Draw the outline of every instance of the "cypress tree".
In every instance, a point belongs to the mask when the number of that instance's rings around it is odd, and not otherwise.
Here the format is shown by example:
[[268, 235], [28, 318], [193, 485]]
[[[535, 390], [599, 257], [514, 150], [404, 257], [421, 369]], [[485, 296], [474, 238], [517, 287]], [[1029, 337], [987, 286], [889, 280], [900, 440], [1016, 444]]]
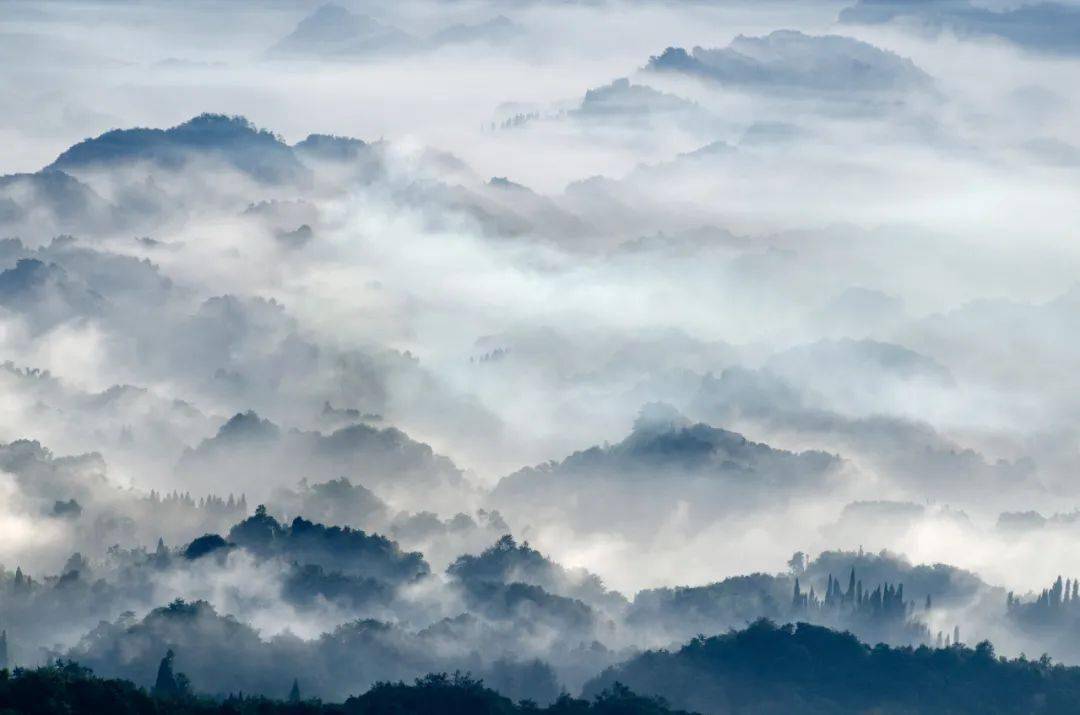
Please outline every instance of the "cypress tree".
[[156, 680], [153, 690], [154, 694], [163, 697], [172, 697], [177, 694], [178, 690], [176, 679], [173, 670], [173, 661], [176, 654], [170, 648], [159, 664]]

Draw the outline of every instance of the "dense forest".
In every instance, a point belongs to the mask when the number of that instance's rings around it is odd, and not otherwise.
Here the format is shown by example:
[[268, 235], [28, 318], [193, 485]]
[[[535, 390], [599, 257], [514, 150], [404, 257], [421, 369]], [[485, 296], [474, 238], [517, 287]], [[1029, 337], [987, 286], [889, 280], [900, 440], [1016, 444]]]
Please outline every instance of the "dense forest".
[[1080, 668], [1055, 665], [1046, 657], [1036, 660], [997, 657], [991, 644], [985, 641], [971, 648], [956, 644], [943, 648], [868, 646], [850, 634], [804, 623], [781, 626], [763, 619], [742, 630], [711, 637], [700, 636], [676, 651], [650, 651], [609, 669], [586, 685], [582, 699], [563, 693], [545, 708], [526, 698], [516, 703], [467, 673], [433, 673], [409, 683], [380, 681], [366, 692], [335, 704], [304, 696], [300, 681], [294, 678], [287, 698], [278, 700], [236, 693], [216, 698], [200, 696], [186, 674], [174, 670], [174, 654], [170, 649], [160, 661], [154, 686], [145, 690], [126, 680], [101, 678], [74, 661], [60, 660], [49, 666], [0, 671], [0, 712], [78, 715], [85, 713], [194, 714], [329, 714], [384, 715], [549, 713], [553, 714], [656, 715], [692, 712], [720, 715], [743, 713], [759, 715], [877, 713], [883, 714], [1027, 714], [1076, 713], [1080, 707]]
[[1074, 713], [1080, 711], [1080, 668], [1053, 664], [1047, 656], [1037, 660], [999, 658], [988, 640], [971, 648], [961, 645], [938, 648], [925, 646], [913, 647], [868, 646], [850, 634], [804, 623], [781, 626], [763, 619], [745, 629], [711, 637], [699, 637], [675, 651], [650, 651], [608, 670], [585, 686], [585, 694], [595, 694], [620, 682], [638, 692], [665, 697], [674, 706], [709, 714], [754, 713], [759, 715], [877, 713]]
[[61, 661], [46, 667], [0, 671], [0, 712], [14, 712], [29, 715], [100, 715], [104, 713], [142, 715], [361, 715], [437, 714], [514, 715], [518, 713], [548, 713], [555, 715], [679, 715], [680, 711], [670, 709], [661, 698], [639, 696], [618, 684], [587, 701], [563, 695], [548, 707], [540, 708], [531, 701], [513, 702], [466, 674], [431, 674], [412, 683], [379, 683], [364, 694], [337, 704], [325, 703], [315, 699], [304, 699], [296, 680], [287, 700], [275, 700], [238, 694], [219, 700], [198, 697], [177, 686], [176, 680], [182, 675], [166, 671], [168, 656], [163, 661], [157, 685], [149, 692], [126, 680], [96, 678], [90, 670], [70, 661]]

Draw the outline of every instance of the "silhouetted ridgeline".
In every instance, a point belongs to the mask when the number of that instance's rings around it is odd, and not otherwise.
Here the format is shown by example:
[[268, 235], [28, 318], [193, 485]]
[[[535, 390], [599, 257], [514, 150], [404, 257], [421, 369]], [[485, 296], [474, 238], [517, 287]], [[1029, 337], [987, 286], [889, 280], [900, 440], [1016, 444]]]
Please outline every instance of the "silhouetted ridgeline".
[[147, 692], [127, 681], [97, 678], [88, 670], [72, 662], [59, 662], [53, 666], [30, 670], [0, 671], [0, 708], [4, 712], [77, 715], [99, 715], [103, 713], [176, 714], [214, 713], [246, 715], [345, 713], [359, 715], [453, 713], [484, 715], [545, 712], [560, 715], [594, 714], [601, 715], [679, 715], [658, 699], [638, 696], [621, 686], [614, 687], [589, 701], [575, 699], [565, 695], [548, 707], [541, 709], [528, 701], [515, 703], [467, 675], [431, 674], [409, 686], [403, 683], [380, 683], [362, 695], [338, 704], [325, 704], [317, 700], [303, 700], [299, 684], [295, 682], [286, 701], [237, 695], [218, 701], [198, 697], [181, 690]]
[[[915, 565], [890, 552], [836, 551], [826, 551], [812, 559], [799, 551], [791, 557], [788, 574], [749, 574], [729, 577], [714, 583], [699, 586], [649, 589], [638, 592], [626, 612], [625, 623], [643, 632], [662, 632], [667, 639], [654, 641], [653, 645], [684, 641], [697, 634], [719, 632], [764, 618], [780, 622], [804, 621], [842, 631], [849, 631], [865, 642], [898, 645], [931, 645], [935, 640], [930, 624], [939, 629], [950, 608], [963, 607], [989, 588], [976, 575], [944, 564]], [[961, 624], [949, 622], [950, 629]]]
[[1080, 668], [1052, 665], [1047, 657], [1038, 661], [998, 658], [988, 641], [971, 648], [956, 645], [947, 648], [868, 646], [851, 635], [804, 623], [780, 626], [762, 619], [746, 629], [708, 638], [699, 637], [676, 651], [650, 651], [607, 670], [584, 687], [586, 697], [620, 682], [639, 693], [664, 697], [672, 706], [714, 715], [751, 712], [757, 715], [873, 713], [1080, 713]]
[[864, 713], [980, 713], [1080, 713], [1080, 668], [1052, 665], [1048, 658], [1036, 660], [997, 658], [989, 641], [972, 648], [956, 645], [947, 648], [868, 646], [851, 635], [804, 623], [779, 626], [763, 619], [743, 630], [709, 638], [699, 637], [677, 651], [650, 651], [606, 671], [586, 685], [581, 700], [564, 694], [544, 709], [525, 699], [516, 703], [468, 675], [430, 674], [411, 684], [382, 682], [338, 705], [303, 699], [303, 682], [294, 679], [286, 701], [237, 694], [215, 699], [197, 696], [198, 684], [174, 669], [171, 649], [159, 663], [155, 686], [149, 692], [126, 680], [102, 679], [73, 661], [58, 661], [48, 668], [0, 670], [0, 712], [50, 713], [416, 713], [595, 713], [623, 715], [699, 712], [707, 714], [752, 713], [756, 715]]

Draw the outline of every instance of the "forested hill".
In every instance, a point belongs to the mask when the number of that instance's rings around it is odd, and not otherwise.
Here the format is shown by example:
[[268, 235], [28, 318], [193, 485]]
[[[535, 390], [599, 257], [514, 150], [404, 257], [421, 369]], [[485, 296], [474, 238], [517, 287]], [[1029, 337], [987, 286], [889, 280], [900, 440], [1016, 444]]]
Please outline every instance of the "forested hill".
[[668, 715], [688, 713], [758, 715], [836, 715], [873, 713], [877, 715], [1050, 714], [1080, 713], [1080, 668], [1052, 664], [1049, 658], [1034, 660], [998, 658], [987, 641], [972, 648], [957, 644], [946, 648], [867, 646], [852, 635], [804, 623], [780, 626], [762, 619], [743, 630], [709, 638], [699, 637], [677, 651], [649, 651], [605, 672], [586, 685], [581, 699], [564, 694], [543, 709], [529, 701], [514, 702], [466, 674], [431, 674], [412, 683], [379, 683], [363, 694], [333, 705], [304, 697], [301, 683], [294, 681], [288, 699], [276, 700], [234, 694], [219, 700], [196, 695], [197, 685], [172, 668], [171, 650], [160, 663], [156, 685], [148, 691], [124, 680], [98, 678], [88, 669], [68, 660], [38, 669], [0, 670], [0, 713], [62, 714], [135, 713], [151, 715], [230, 714], [466, 715], [544, 713], [555, 715]]
[[124, 680], [97, 678], [88, 670], [72, 662], [63, 662], [31, 670], [0, 671], [0, 712], [39, 715], [310, 715], [416, 715], [452, 713], [460, 715], [515, 715], [519, 713], [549, 713], [553, 715], [690, 715], [669, 709], [660, 699], [637, 696], [622, 686], [614, 687], [587, 702], [564, 695], [542, 710], [529, 701], [515, 703], [466, 675], [431, 674], [411, 685], [386, 683], [376, 685], [366, 693], [340, 704], [329, 704], [303, 698], [296, 682], [288, 700], [275, 700], [238, 694], [219, 701], [196, 696], [182, 690], [167, 693], [156, 687], [151, 693]]
[[621, 665], [609, 668], [584, 687], [586, 697], [618, 682], [637, 692], [665, 698], [670, 705], [711, 715], [745, 714], [764, 715], [837, 715], [871, 713], [879, 715], [959, 715], [1080, 713], [1080, 668], [1055, 665], [1045, 656], [1039, 660], [1011, 659], [996, 656], [992, 645], [985, 641], [972, 648], [960, 644], [942, 648], [867, 646], [852, 635], [805, 623], [779, 626], [763, 619], [743, 630], [709, 638], [699, 637], [677, 651], [649, 651]]

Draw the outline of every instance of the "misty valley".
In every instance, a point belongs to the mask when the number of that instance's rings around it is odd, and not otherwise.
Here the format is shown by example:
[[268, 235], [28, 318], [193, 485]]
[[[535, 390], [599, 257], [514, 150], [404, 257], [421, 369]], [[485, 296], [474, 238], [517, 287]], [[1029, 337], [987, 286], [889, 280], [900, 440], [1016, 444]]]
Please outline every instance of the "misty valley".
[[0, 0], [0, 713], [65, 713], [730, 715], [1080, 713], [1080, 249], [1073, 238], [1080, 219], [1080, 3], [989, 0], [472, 0], [330, 1]]

